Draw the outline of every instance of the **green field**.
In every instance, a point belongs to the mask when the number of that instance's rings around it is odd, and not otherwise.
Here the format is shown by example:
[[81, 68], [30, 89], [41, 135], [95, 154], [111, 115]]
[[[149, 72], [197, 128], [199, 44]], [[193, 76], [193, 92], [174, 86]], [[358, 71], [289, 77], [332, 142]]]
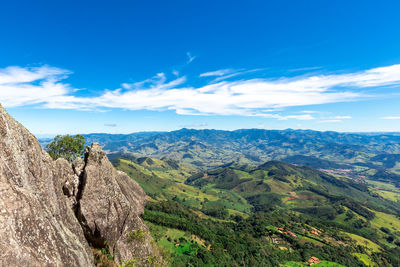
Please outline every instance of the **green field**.
[[376, 215], [374, 219], [371, 222], [372, 225], [378, 227], [385, 227], [395, 232], [399, 231], [400, 227], [400, 218], [394, 215], [376, 211], [375, 213]]
[[382, 250], [382, 248], [378, 245], [370, 240], [365, 238], [364, 237], [349, 233], [346, 233], [351, 239], [355, 241], [357, 245], [363, 246], [369, 249], [370, 252], [378, 252]]
[[[197, 241], [201, 243], [201, 239], [197, 238], [193, 238], [190, 234], [180, 230], [171, 228], [164, 227], [147, 222], [147, 226], [148, 225], [154, 238], [161, 247], [173, 255], [179, 255], [181, 256], [185, 254], [192, 254], [192, 255], [196, 254], [196, 247], [201, 245]], [[192, 245], [196, 243], [196, 246]]]
[[394, 192], [383, 190], [375, 190], [379, 195], [386, 199], [396, 202], [400, 201], [400, 193], [398, 192]]
[[377, 264], [373, 262], [371, 258], [368, 255], [360, 253], [353, 253], [353, 255], [360, 259], [366, 266], [370, 266], [372, 267], [377, 266]]
[[[315, 256], [324, 261], [316, 266], [362, 266], [366, 264], [395, 261], [398, 247], [400, 221], [395, 215], [396, 203], [377, 196], [377, 190], [392, 190], [394, 185], [382, 182], [373, 182], [368, 186], [337, 175], [332, 176], [307, 167], [300, 167], [276, 161], [266, 163], [257, 167], [235, 163], [219, 168], [199, 172], [190, 167], [167, 159], [131, 158], [114, 160], [115, 167], [124, 171], [139, 183], [150, 197], [144, 217], [156, 242], [167, 254], [172, 266], [222, 266], [227, 263], [232, 266], [243, 265], [243, 260], [249, 267], [263, 261], [262, 266], [287, 264], [283, 266], [304, 266], [310, 256]], [[316, 229], [320, 234], [313, 234]], [[294, 237], [287, 232], [295, 233]]]

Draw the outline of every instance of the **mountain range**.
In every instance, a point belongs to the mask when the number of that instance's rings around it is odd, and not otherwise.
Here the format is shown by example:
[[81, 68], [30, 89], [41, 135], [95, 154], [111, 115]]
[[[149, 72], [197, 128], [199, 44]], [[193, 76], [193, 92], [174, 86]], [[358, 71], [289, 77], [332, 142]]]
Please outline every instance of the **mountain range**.
[[[107, 153], [109, 159], [117, 169], [124, 172], [139, 184], [147, 194], [147, 203], [143, 217], [158, 248], [162, 251], [163, 259], [172, 266], [307, 266], [312, 262], [319, 266], [398, 266], [400, 250], [400, 155], [400, 135], [393, 133], [352, 133], [322, 132], [307, 130], [273, 130], [247, 129], [231, 131], [182, 129], [170, 132], [145, 132], [126, 135], [96, 134], [85, 135], [87, 145], [97, 141]], [[50, 140], [41, 140], [43, 145]]]
[[258, 165], [270, 160], [280, 160], [294, 164], [310, 166], [319, 169], [347, 169], [351, 176], [362, 180], [366, 177], [376, 180], [391, 181], [398, 185], [400, 184], [400, 135], [395, 133], [370, 134], [327, 132], [323, 132], [308, 130], [277, 130], [245, 129], [232, 131], [182, 129], [177, 131], [167, 132], [146, 132], [123, 135], [101, 134], [91, 134], [85, 135], [87, 143], [97, 142], [101, 143], [105, 151], [109, 154], [130, 154], [136, 157], [168, 158], [194, 166], [200, 170], [216, 167], [232, 162], [243, 164]]

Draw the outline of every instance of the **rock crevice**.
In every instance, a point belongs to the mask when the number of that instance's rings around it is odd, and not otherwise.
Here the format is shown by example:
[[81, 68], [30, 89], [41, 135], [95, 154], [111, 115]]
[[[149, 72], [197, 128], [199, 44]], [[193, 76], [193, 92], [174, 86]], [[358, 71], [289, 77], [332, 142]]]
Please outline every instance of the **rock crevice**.
[[[147, 258], [156, 254], [150, 234], [141, 217], [144, 211], [145, 194], [138, 184], [125, 174], [116, 170], [109, 161], [98, 143], [86, 148], [84, 159], [77, 159], [71, 164], [64, 159], [52, 160], [32, 134], [10, 116], [0, 105], [0, 252], [0, 266], [90, 266], [94, 265], [91, 247], [108, 249], [118, 264], [133, 259], [144, 262]], [[129, 233], [139, 229], [145, 233], [144, 238], [140, 240], [128, 240]]]

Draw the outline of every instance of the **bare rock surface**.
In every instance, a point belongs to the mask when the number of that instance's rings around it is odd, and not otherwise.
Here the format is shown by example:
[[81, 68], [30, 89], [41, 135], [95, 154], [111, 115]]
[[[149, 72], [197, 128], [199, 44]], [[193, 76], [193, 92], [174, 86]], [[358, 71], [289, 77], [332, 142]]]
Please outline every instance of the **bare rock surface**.
[[149, 234], [148, 229], [140, 216], [144, 213], [145, 199], [146, 195], [140, 186], [124, 173], [116, 170], [108, 159], [106, 155], [102, 150], [99, 144], [95, 143], [91, 147], [87, 147], [85, 153], [85, 165], [80, 174], [82, 185], [81, 190], [77, 196], [77, 203], [76, 211], [77, 217], [83, 227], [86, 238], [94, 247], [101, 248], [105, 247], [109, 249], [118, 263], [133, 259], [139, 261], [143, 261], [152, 256], [153, 252], [152, 238]]
[[80, 225], [68, 204], [62, 190], [61, 182], [57, 176], [56, 165], [31, 133], [7, 114], [5, 110], [0, 105], [0, 252], [0, 266], [93, 266], [93, 257]]
[[140, 216], [144, 213], [145, 194], [138, 184], [125, 174], [116, 170], [109, 161], [99, 145], [95, 144], [86, 148], [84, 160], [78, 159], [71, 164], [64, 159], [52, 160], [32, 134], [7, 114], [0, 104], [0, 266], [94, 266], [93, 255], [90, 247], [99, 249], [104, 248], [110, 252], [118, 264], [128, 261], [143, 263], [151, 257], [157, 257], [149, 231]]

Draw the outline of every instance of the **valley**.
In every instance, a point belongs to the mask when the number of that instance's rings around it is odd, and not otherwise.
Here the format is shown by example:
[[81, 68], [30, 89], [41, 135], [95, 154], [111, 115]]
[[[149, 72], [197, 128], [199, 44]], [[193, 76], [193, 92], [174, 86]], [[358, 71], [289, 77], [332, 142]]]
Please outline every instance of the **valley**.
[[91, 134], [85, 136], [87, 143], [100, 142], [114, 166], [127, 174], [143, 188], [147, 195], [147, 203], [143, 217], [156, 243], [163, 252], [163, 258], [173, 266], [309, 266], [311, 262], [315, 266], [398, 266], [400, 250], [400, 172], [400, 136], [395, 134], [361, 134], [291, 130], [278, 131], [257, 129], [229, 131], [183, 129], [178, 131], [139, 133], [128, 135]]
[[34, 1], [3, 1], [0, 10], [1, 53], [0, 80], [0, 266], [63, 267], [400, 267], [400, 1], [206, 1]]
[[124, 171], [139, 183], [149, 196], [144, 217], [156, 242], [163, 248], [174, 266], [198, 265], [203, 266], [212, 266], [216, 265], [239, 266], [249, 265], [256, 266], [274, 265], [291, 266], [305, 266], [310, 257], [315, 257], [322, 261], [317, 266], [374, 266], [397, 263], [400, 241], [399, 223], [400, 203], [376, 193], [381, 190], [395, 190], [395, 186], [382, 182], [360, 183], [342, 175], [333, 175], [307, 167], [298, 166], [278, 161], [270, 161], [258, 166], [243, 165], [234, 163], [206, 171], [200, 171], [194, 166], [187, 165], [168, 159], [136, 158], [132, 157], [126, 158], [114, 158], [113, 162], [117, 169]]

